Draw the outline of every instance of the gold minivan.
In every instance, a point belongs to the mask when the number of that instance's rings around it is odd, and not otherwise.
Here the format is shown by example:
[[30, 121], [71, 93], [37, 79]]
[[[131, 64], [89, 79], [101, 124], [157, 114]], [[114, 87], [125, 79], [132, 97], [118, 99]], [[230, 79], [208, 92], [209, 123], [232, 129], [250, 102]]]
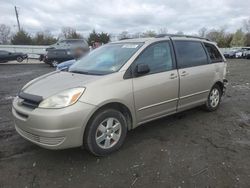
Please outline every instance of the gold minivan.
[[15, 121], [15, 127], [18, 133], [26, 139], [42, 147], [52, 149], [60, 149], [83, 146], [96, 156], [104, 156], [120, 148], [124, 141], [128, 131], [144, 123], [191, 108], [203, 105], [209, 112], [218, 109], [225, 87], [226, 61], [216, 45], [208, 40], [196, 37], [171, 35], [166, 35], [154, 38], [131, 39], [109, 43], [99, 48], [94, 50], [71, 66], [67, 72], [57, 71], [36, 78], [25, 85], [14, 100], [12, 110]]

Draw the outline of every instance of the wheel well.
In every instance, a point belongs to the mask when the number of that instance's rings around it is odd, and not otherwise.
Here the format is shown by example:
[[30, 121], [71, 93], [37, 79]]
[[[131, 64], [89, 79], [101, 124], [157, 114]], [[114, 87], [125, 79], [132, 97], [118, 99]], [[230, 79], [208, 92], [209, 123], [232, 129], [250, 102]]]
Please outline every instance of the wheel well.
[[101, 111], [105, 109], [115, 109], [121, 112], [125, 117], [127, 122], [128, 128], [129, 131], [132, 127], [132, 121], [133, 123], [132, 115], [129, 109], [128, 108], [128, 107], [121, 103], [117, 102], [111, 102], [113, 103], [109, 103], [104, 105], [97, 109], [91, 117], [88, 122], [89, 123], [95, 115], [96, 114]]
[[222, 92], [223, 92], [224, 84], [221, 82], [219, 81], [217, 82], [213, 85], [218, 85], [220, 87], [221, 91]]

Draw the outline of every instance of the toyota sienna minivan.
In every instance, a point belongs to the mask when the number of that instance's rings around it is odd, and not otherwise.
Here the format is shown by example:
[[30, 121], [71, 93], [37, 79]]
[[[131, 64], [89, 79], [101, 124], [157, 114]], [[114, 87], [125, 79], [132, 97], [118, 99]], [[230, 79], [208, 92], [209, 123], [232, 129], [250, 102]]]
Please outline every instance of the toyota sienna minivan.
[[166, 35], [152, 38], [131, 39], [109, 43], [93, 51], [70, 67], [68, 72], [58, 71], [46, 74], [31, 81], [24, 86], [14, 100], [12, 111], [14, 116], [16, 131], [24, 138], [42, 147], [50, 149], [60, 149], [83, 146], [93, 154], [99, 156], [104, 156], [120, 148], [124, 141], [128, 130], [134, 129], [141, 124], [198, 106], [204, 106], [209, 112], [218, 109], [225, 87], [226, 61], [216, 44], [208, 40], [196, 37], [171, 35]]

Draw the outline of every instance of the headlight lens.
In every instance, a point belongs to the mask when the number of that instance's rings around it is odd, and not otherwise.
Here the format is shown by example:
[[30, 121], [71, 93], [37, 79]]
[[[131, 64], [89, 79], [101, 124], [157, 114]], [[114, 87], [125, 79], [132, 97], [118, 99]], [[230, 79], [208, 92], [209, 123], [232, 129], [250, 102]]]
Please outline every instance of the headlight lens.
[[68, 90], [67, 90], [50, 97], [49, 97], [41, 102], [39, 105], [39, 108], [63, 108], [71, 105], [77, 102], [78, 100], [85, 90], [85, 88], [73, 88]]

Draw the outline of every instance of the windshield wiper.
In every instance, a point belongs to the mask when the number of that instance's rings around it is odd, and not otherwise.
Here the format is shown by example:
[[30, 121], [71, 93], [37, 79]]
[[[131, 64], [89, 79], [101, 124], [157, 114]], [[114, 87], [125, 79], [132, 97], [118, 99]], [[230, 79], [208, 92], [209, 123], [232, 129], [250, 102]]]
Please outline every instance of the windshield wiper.
[[69, 72], [71, 72], [71, 73], [84, 74], [89, 74], [91, 73], [84, 71], [74, 70]]

